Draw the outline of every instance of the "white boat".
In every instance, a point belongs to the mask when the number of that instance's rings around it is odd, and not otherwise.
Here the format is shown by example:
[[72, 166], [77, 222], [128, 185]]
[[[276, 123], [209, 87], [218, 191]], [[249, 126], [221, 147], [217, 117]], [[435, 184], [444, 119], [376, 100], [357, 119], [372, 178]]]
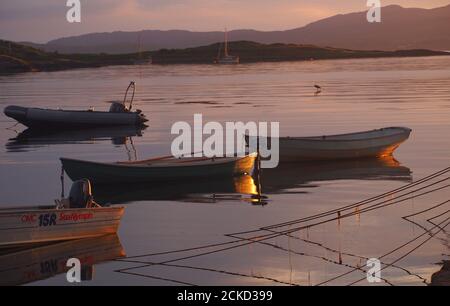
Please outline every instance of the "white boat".
[[225, 32], [225, 36], [224, 49], [224, 53], [222, 57], [220, 47], [219, 49], [219, 53], [215, 61], [216, 64], [220, 64], [229, 65], [238, 64], [240, 63], [240, 59], [239, 56], [234, 56], [229, 54], [228, 45], [228, 35], [226, 29]]
[[145, 58], [142, 46], [142, 33], [144, 32], [140, 32], [138, 38], [138, 60], [137, 58], [134, 62], [135, 65], [149, 65], [153, 63], [152, 57], [150, 55], [146, 57]]
[[[279, 140], [279, 151], [280, 161], [285, 161], [289, 162], [294, 161], [327, 160], [350, 159], [368, 157], [379, 157], [390, 156], [402, 143], [408, 139], [412, 130], [404, 127], [390, 127], [363, 132], [326, 136], [304, 137], [281, 137], [277, 139], [270, 138], [266, 142], [274, 144], [274, 140]], [[266, 141], [266, 139], [262, 139], [254, 136], [247, 136], [247, 141], [250, 142]]]
[[83, 180], [74, 183], [69, 198], [57, 201], [57, 205], [51, 206], [14, 208], [4, 208], [0, 209], [0, 248], [69, 240], [100, 236], [117, 233], [121, 218], [124, 211], [124, 207], [101, 207], [92, 200], [89, 181]]
[[[131, 82], [125, 94], [124, 102], [112, 102], [109, 111], [101, 111], [87, 110], [83, 111], [75, 110], [48, 109], [17, 106], [14, 105], [6, 107], [4, 111], [5, 115], [16, 120], [26, 126], [32, 128], [46, 129], [57, 128], [64, 129], [102, 127], [109, 126], [142, 126], [148, 120], [141, 110], [131, 111], [135, 90], [135, 83]], [[129, 106], [126, 105], [127, 95], [130, 89], [133, 89], [132, 96]]]

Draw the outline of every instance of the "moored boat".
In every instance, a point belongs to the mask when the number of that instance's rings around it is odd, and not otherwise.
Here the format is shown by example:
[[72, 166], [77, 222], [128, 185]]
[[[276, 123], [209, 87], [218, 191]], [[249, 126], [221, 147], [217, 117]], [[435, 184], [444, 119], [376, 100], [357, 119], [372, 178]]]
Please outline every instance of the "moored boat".
[[[326, 136], [304, 137], [292, 137], [268, 138], [267, 142], [273, 144], [279, 141], [279, 156], [281, 162], [305, 161], [318, 160], [329, 160], [350, 159], [370, 157], [380, 157], [389, 156], [404, 142], [409, 138], [412, 130], [404, 127], [389, 127], [363, 132]], [[266, 141], [266, 139], [254, 136], [246, 136], [248, 144]]]
[[238, 56], [233, 55], [229, 54], [228, 41], [228, 34], [226, 29], [225, 32], [224, 51], [224, 53], [222, 57], [220, 47], [219, 50], [218, 55], [214, 62], [217, 64], [228, 65], [232, 65], [239, 64], [240, 62], [240, 57]]
[[[131, 82], [125, 94], [124, 102], [112, 102], [109, 111], [79, 110], [46, 109], [40, 108], [16, 106], [7, 106], [4, 110], [5, 115], [30, 128], [60, 128], [64, 129], [81, 128], [87, 128], [107, 126], [143, 126], [148, 120], [141, 110], [132, 111], [132, 104], [135, 92], [135, 83]], [[133, 89], [131, 101], [126, 105], [127, 96], [130, 89]]]
[[131, 162], [116, 162], [106, 163], [80, 160], [65, 158], [60, 158], [65, 171], [72, 180], [76, 180], [86, 177], [94, 183], [111, 183], [134, 182], [148, 182], [178, 180], [199, 177], [230, 177], [243, 174], [251, 173], [254, 166], [257, 153], [253, 153], [240, 157], [222, 157], [211, 158], [203, 157], [181, 158], [170, 156], [139, 161]]
[[70, 240], [114, 234], [117, 232], [125, 207], [101, 207], [93, 201], [89, 181], [83, 180], [74, 183], [69, 198], [56, 201], [58, 205], [52, 206], [29, 207], [13, 208], [4, 208], [0, 209], [0, 248], [43, 243]]

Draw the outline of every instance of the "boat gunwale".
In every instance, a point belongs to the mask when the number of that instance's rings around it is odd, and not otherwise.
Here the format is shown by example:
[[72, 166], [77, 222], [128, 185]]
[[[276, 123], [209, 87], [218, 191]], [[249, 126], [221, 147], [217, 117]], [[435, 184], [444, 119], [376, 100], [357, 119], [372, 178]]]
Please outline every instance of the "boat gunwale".
[[74, 112], [89, 113], [112, 114], [132, 114], [130, 115], [143, 114], [136, 111], [130, 112], [130, 111], [118, 113], [116, 113], [108, 111], [85, 110], [78, 110], [60, 109], [56, 109], [37, 107], [24, 107], [27, 111], [30, 110], [34, 109], [35, 110], [45, 111], [56, 112]]
[[165, 163], [158, 164], [146, 163], [146, 161], [142, 161], [142, 163], [136, 163], [108, 162], [104, 162], [88, 161], [76, 159], [68, 158], [60, 158], [61, 162], [64, 163], [64, 161], [89, 164], [95, 165], [99, 165], [111, 167], [136, 168], [148, 169], [157, 168], [159, 169], [164, 168], [176, 168], [201, 167], [211, 165], [204, 162], [210, 161], [216, 165], [223, 165], [238, 162], [250, 158], [256, 158], [258, 153], [254, 152], [241, 157], [223, 157], [209, 158], [206, 160], [201, 160], [202, 164], [163, 164]]
[[[412, 129], [401, 127], [388, 127], [390, 128], [385, 128], [353, 133], [349, 133], [329, 135], [317, 136], [295, 137], [288, 136], [282, 137], [267, 137], [268, 139], [277, 138], [280, 140], [294, 140], [292, 141], [298, 140], [316, 142], [359, 142], [363, 141], [376, 140], [395, 136], [404, 135], [406, 136], [412, 133]], [[329, 139], [333, 137], [338, 137], [356, 135], [367, 134], [380, 131], [387, 130], [390, 129], [397, 129], [399, 132], [381, 136], [364, 138], [358, 139]], [[253, 138], [267, 138], [264, 136], [259, 136], [245, 135]]]
[[52, 212], [56, 211], [61, 212], [80, 211], [82, 212], [87, 211], [85, 212], [99, 211], [103, 212], [112, 211], [124, 211], [125, 207], [123, 206], [113, 206], [89, 208], [62, 208], [64, 209], [51, 208], [47, 206], [43, 206], [43, 208], [39, 208], [39, 207], [10, 207], [0, 208], [0, 217], [7, 217], [13, 215], [21, 214], [26, 213], [35, 213], [33, 212], [39, 213]]

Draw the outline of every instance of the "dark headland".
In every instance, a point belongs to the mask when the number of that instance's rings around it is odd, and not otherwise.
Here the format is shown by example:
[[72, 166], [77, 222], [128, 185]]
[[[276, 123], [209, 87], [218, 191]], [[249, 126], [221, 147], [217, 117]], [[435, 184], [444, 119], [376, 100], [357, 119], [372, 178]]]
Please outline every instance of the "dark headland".
[[[55, 52], [47, 52], [28, 46], [0, 39], [0, 73], [11, 73], [37, 71], [51, 71], [81, 68], [91, 68], [115, 65], [133, 65], [140, 60], [152, 58], [153, 64], [212, 64], [218, 53], [220, 47], [219, 43], [199, 47], [182, 49], [163, 49], [156, 51], [150, 51], [138, 53], [118, 54], [109, 54], [105, 53], [95, 54], [62, 54]], [[320, 47], [309, 45], [287, 44], [263, 44], [246, 41], [238, 41], [229, 43], [230, 53], [239, 55], [242, 63], [297, 61], [332, 59], [372, 58], [391, 57], [409, 57], [450, 55], [446, 52], [425, 50], [373, 51], [352, 50], [326, 47]]]

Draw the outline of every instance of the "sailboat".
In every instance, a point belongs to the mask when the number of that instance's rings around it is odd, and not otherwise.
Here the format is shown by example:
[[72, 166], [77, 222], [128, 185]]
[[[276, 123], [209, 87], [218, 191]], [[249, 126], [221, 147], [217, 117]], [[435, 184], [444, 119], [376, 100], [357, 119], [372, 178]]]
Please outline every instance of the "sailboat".
[[229, 54], [228, 45], [228, 34], [226, 29], [225, 32], [225, 36], [224, 49], [224, 53], [222, 57], [220, 50], [221, 51], [219, 46], [219, 52], [217, 57], [215, 61], [216, 64], [223, 64], [227, 65], [232, 64], [238, 64], [240, 63], [240, 59], [239, 56], [234, 56]]
[[140, 32], [138, 39], [138, 51], [139, 57], [134, 62], [135, 65], [141, 65], [152, 64], [152, 57], [145, 58], [143, 57], [142, 42], [142, 37]]

